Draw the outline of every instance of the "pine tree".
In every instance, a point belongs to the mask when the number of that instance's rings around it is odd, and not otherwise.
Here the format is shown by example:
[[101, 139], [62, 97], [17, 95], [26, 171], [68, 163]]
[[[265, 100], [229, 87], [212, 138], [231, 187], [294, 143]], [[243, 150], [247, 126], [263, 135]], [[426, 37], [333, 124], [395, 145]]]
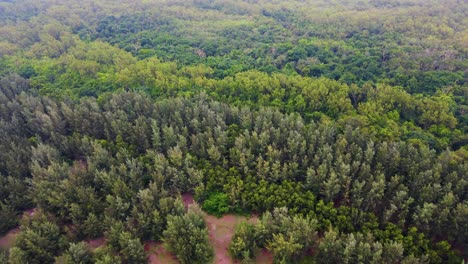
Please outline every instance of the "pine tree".
[[209, 242], [206, 225], [203, 218], [200, 213], [193, 209], [191, 209], [187, 214], [179, 216], [175, 215], [169, 215], [167, 218], [167, 228], [163, 233], [163, 240], [167, 246], [168, 250], [174, 253], [182, 264], [193, 263], [200, 263], [200, 264], [209, 262], [213, 256], [213, 249]]

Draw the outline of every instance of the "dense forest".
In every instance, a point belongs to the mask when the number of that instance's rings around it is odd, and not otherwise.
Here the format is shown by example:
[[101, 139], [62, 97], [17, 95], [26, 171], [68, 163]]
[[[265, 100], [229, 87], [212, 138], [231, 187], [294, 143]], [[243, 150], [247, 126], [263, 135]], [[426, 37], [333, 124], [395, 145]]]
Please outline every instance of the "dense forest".
[[[179, 263], [218, 263], [206, 215], [231, 215], [254, 216], [256, 220], [238, 224], [226, 250], [232, 259], [225, 263], [256, 263], [262, 251], [272, 255], [273, 263], [460, 263], [468, 258], [468, 86], [465, 81], [468, 67], [468, 20], [465, 2], [457, 0], [300, 0], [196, 0], [119, 1], [0, 0], [0, 263], [124, 263], [170, 263], [150, 260], [147, 243], [160, 241]], [[2, 246], [1, 237], [15, 234], [11, 245]], [[105, 243], [93, 249], [88, 241], [101, 238]], [[184, 196], [193, 196], [196, 202], [187, 206]]]

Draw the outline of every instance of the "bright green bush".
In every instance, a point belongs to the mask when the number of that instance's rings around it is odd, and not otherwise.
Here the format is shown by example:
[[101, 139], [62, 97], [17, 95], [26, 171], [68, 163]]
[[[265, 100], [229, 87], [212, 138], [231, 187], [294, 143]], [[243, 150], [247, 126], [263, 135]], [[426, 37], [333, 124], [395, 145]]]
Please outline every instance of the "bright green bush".
[[202, 207], [203, 210], [210, 214], [215, 215], [219, 217], [229, 212], [229, 200], [227, 194], [223, 193], [212, 193], [207, 200], [204, 201]]

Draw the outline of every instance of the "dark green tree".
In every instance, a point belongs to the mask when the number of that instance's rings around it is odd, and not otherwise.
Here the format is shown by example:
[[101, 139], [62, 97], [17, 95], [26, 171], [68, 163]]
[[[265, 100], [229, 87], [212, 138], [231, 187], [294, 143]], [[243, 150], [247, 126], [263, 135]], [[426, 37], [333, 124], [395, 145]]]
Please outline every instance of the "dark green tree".
[[167, 219], [167, 228], [163, 233], [163, 241], [167, 246], [168, 250], [172, 252], [176, 255], [180, 262], [184, 264], [189, 263], [207, 263], [213, 258], [213, 248], [209, 242], [207, 228], [201, 212], [199, 209], [192, 206], [187, 214], [180, 216], [169, 215]]

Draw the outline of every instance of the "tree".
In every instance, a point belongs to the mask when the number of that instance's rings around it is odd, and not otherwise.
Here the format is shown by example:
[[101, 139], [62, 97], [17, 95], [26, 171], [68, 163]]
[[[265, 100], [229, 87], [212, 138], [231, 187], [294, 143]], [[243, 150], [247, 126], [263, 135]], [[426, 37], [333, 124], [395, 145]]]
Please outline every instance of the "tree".
[[237, 226], [228, 249], [232, 257], [236, 259], [250, 260], [254, 258], [257, 249], [256, 238], [256, 233], [255, 226], [251, 224], [246, 222], [242, 222]]
[[8, 263], [8, 256], [6, 251], [0, 250], [0, 263]]
[[167, 249], [176, 255], [179, 260], [182, 264], [193, 263], [200, 263], [200, 264], [209, 262], [213, 256], [213, 249], [208, 239], [208, 234], [206, 225], [199, 209], [191, 207], [186, 215], [179, 216], [169, 215], [167, 218], [167, 228], [163, 233], [163, 240], [167, 246]]
[[295, 238], [291, 235], [287, 237], [281, 233], [277, 234], [273, 234], [273, 239], [269, 241], [267, 245], [267, 249], [271, 250], [274, 255], [274, 262], [282, 264], [291, 263], [292, 259], [303, 247]]
[[15, 226], [18, 222], [17, 213], [12, 206], [7, 205], [0, 201], [0, 234], [2, 234], [10, 229]]
[[122, 263], [131, 264], [147, 263], [146, 257], [144, 252], [144, 248], [139, 238], [134, 237], [130, 232], [124, 232], [120, 234], [119, 242], [121, 257], [122, 255]]
[[121, 257], [113, 251], [111, 247], [107, 246], [105, 246], [97, 249], [94, 253], [94, 260], [96, 264], [121, 264], [122, 262]]
[[69, 247], [66, 252], [62, 255], [62, 260], [64, 264], [87, 264], [92, 263], [92, 257], [88, 247], [85, 242], [81, 242], [77, 243], [70, 243]]
[[288, 263], [296, 259], [307, 250], [311, 248], [317, 239], [317, 220], [307, 217], [302, 217], [298, 215], [292, 216], [288, 209], [283, 207], [284, 208], [275, 208], [272, 213], [266, 212], [262, 217], [259, 224], [256, 227], [257, 240], [260, 245], [265, 245], [268, 249], [272, 251], [275, 257], [275, 262], [282, 263]]
[[344, 246], [340, 240], [339, 235], [335, 230], [331, 230], [326, 232], [325, 232], [323, 240], [319, 244], [319, 250], [316, 258], [318, 263], [343, 263], [343, 258]]
[[35, 216], [30, 219], [26, 219], [22, 221], [20, 229], [21, 231], [15, 241], [14, 246], [10, 254], [10, 258], [9, 262], [14, 263], [52, 263], [61, 250], [65, 248], [66, 240], [57, 224], [49, 220], [47, 216], [41, 212], [36, 212]]

